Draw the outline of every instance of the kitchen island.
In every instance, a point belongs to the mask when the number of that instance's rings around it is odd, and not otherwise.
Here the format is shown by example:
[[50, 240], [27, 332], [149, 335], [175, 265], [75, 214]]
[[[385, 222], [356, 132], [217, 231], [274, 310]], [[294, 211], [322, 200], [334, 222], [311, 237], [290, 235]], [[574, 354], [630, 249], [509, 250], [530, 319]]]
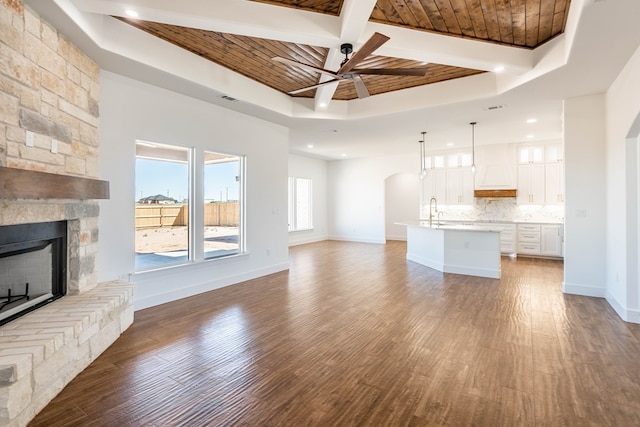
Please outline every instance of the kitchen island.
[[442, 272], [493, 278], [501, 278], [500, 234], [502, 227], [489, 226], [445, 224], [432, 224], [427, 220], [419, 221], [405, 221], [398, 224], [407, 226], [407, 259], [437, 270]]

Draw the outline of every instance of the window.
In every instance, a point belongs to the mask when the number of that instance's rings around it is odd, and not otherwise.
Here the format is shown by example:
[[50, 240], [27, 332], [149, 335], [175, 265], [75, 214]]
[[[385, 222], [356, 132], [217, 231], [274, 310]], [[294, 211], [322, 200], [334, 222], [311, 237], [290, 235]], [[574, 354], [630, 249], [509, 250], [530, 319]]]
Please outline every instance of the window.
[[288, 211], [289, 231], [308, 230], [313, 228], [312, 215], [312, 180], [307, 178], [288, 177], [288, 184], [289, 188], [288, 195]]
[[204, 156], [204, 247], [204, 257], [208, 259], [237, 253], [239, 249], [240, 202], [241, 188], [240, 182], [241, 170], [241, 159], [237, 156], [205, 151]]
[[[238, 156], [169, 145], [136, 141], [136, 182], [135, 233], [136, 271], [140, 271], [231, 255], [243, 250], [242, 238], [243, 172], [244, 159]], [[202, 228], [192, 229], [192, 224], [202, 224]]]

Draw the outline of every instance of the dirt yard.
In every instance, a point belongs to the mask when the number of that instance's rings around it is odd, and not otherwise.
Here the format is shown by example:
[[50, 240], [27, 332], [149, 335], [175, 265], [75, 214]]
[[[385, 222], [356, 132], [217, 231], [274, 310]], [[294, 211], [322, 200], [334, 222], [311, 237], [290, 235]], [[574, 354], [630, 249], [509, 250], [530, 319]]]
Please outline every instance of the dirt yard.
[[[176, 227], [167, 227], [136, 230], [135, 245], [135, 249], [137, 253], [159, 253], [186, 249], [188, 245], [188, 234], [186, 225]], [[238, 245], [238, 227], [207, 226], [205, 229], [205, 250], [228, 249], [237, 249]]]

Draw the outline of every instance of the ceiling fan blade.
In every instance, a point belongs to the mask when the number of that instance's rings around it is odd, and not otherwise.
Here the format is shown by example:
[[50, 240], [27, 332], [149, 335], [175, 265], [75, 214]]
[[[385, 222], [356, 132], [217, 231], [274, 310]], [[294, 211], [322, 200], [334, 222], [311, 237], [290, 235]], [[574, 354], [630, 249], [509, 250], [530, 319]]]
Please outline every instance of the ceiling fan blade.
[[390, 39], [388, 37], [382, 34], [376, 32], [365, 42], [357, 52], [353, 54], [351, 58], [343, 65], [340, 68], [336, 74], [342, 74], [346, 73], [354, 68], [358, 64], [367, 57], [378, 48]]
[[288, 93], [288, 94], [293, 95], [317, 88], [331, 83], [343, 81], [343, 79], [336, 78], [331, 80], [327, 81], [314, 85], [300, 89], [289, 92]]
[[309, 71], [329, 75], [336, 78], [336, 73], [332, 71], [317, 67], [302, 63], [292, 60], [280, 57], [275, 57], [271, 60], [278, 62], [289, 65], [291, 65], [308, 70]]
[[358, 97], [362, 99], [362, 98], [366, 98], [370, 96], [370, 95], [362, 79], [359, 75], [353, 75], [353, 80]]
[[394, 69], [354, 69], [350, 72], [365, 75], [363, 74], [371, 75], [387, 75], [410, 76], [424, 76], [427, 72], [427, 68], [396, 68]]

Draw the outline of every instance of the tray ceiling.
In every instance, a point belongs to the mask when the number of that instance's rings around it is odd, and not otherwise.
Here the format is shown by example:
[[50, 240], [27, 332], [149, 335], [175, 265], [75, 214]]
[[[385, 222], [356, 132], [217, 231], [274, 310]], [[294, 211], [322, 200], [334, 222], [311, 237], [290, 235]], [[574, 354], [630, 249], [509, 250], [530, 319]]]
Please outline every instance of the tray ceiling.
[[[457, 37], [527, 49], [537, 47], [561, 33], [565, 27], [570, 0], [377, 0], [368, 21]], [[297, 67], [275, 62], [271, 58], [278, 56], [321, 68], [326, 67], [329, 48], [204, 30], [148, 21], [118, 18], [135, 27], [281, 92], [286, 93], [319, 83], [320, 75]], [[367, 75], [362, 77], [371, 95], [375, 95], [478, 74], [486, 71], [441, 64], [428, 63], [426, 75], [421, 77]], [[251, 0], [259, 3], [288, 7], [335, 16], [340, 15], [343, 1], [309, 0]], [[358, 68], [416, 68], [425, 67], [424, 63], [408, 59], [371, 55]], [[358, 99], [354, 86], [349, 82], [341, 82], [333, 95], [333, 99], [342, 100]], [[292, 96], [313, 99], [317, 91], [313, 89]]]

